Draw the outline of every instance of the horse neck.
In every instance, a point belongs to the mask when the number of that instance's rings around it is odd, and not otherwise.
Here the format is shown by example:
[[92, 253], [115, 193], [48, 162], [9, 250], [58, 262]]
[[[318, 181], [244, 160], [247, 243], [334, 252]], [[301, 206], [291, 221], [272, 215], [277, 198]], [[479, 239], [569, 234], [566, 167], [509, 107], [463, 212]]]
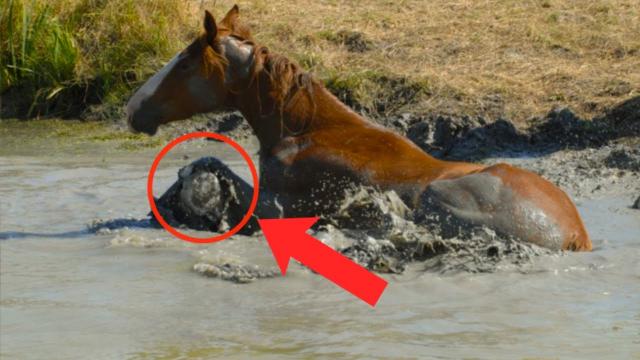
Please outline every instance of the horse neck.
[[[249, 123], [258, 138], [263, 149], [272, 147], [285, 137], [299, 135], [331, 126], [345, 126], [365, 123], [366, 121], [348, 108], [323, 87], [286, 58], [269, 53], [265, 48], [257, 46], [250, 42], [243, 42], [233, 37], [226, 37], [221, 41], [228, 63], [225, 82], [232, 90], [229, 105], [242, 113]], [[251, 69], [260, 69], [255, 73]]]
[[260, 77], [263, 82], [259, 81], [247, 90], [234, 96], [234, 107], [240, 111], [247, 120], [258, 138], [263, 149], [268, 149], [276, 145], [284, 137], [301, 135], [336, 126], [362, 126], [367, 122], [340, 101], [323, 86], [317, 83], [310, 84], [309, 91], [300, 90], [283, 104], [269, 90], [268, 77]]

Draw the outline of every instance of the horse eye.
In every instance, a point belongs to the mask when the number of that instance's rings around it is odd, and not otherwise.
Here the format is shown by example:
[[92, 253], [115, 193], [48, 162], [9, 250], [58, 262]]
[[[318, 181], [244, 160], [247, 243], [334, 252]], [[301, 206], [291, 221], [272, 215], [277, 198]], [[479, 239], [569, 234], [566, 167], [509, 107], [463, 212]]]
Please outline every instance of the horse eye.
[[179, 65], [179, 69], [182, 71], [185, 71], [189, 69], [189, 64], [185, 62], [184, 62]]

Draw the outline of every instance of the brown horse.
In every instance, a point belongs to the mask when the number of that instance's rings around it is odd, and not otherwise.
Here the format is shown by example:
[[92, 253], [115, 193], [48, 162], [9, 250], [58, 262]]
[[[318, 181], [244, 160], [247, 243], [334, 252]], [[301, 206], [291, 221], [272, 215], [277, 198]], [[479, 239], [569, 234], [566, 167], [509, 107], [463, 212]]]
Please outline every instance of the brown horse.
[[268, 49], [253, 42], [249, 29], [240, 22], [238, 6], [234, 6], [218, 24], [208, 11], [204, 19], [204, 32], [139, 89], [128, 103], [128, 121], [132, 129], [153, 135], [161, 124], [190, 117], [194, 114], [219, 110], [239, 110], [249, 123], [260, 142], [261, 190], [277, 194], [282, 200], [286, 216], [307, 216], [318, 215], [331, 210], [346, 184], [353, 183], [372, 185], [384, 190], [394, 190], [414, 209], [422, 211], [444, 211], [461, 223], [487, 226], [500, 233], [553, 249], [592, 250], [592, 244], [574, 204], [564, 192], [536, 174], [505, 164], [490, 166], [469, 163], [441, 161], [427, 154], [406, 138], [364, 119], [338, 100], [315, 79], [287, 58], [271, 53]]

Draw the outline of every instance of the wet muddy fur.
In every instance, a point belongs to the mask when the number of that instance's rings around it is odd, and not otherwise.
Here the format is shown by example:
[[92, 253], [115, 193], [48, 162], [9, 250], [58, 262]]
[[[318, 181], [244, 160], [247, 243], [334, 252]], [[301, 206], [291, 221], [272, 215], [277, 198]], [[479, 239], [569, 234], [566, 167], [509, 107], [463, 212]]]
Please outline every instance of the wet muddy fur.
[[[332, 214], [326, 214], [318, 225], [313, 228], [316, 236], [329, 238], [328, 243], [355, 261], [372, 270], [380, 272], [401, 273], [409, 262], [422, 261], [435, 271], [464, 271], [479, 272], [494, 271], [500, 263], [523, 263], [537, 255], [551, 253], [547, 249], [506, 236], [502, 236], [487, 227], [453, 218], [450, 211], [439, 209], [434, 205], [426, 211], [412, 211], [394, 191], [381, 191], [370, 186], [349, 185], [336, 200], [337, 206]], [[161, 215], [172, 225], [212, 231], [226, 231], [245, 214], [251, 194], [251, 186], [231, 171], [225, 164], [214, 158], [202, 158], [181, 169], [178, 174], [178, 181], [165, 192], [157, 201]], [[276, 272], [266, 272], [254, 266], [233, 264], [200, 264], [193, 270], [209, 276], [236, 282], [248, 282], [260, 278], [274, 276]], [[262, 196], [256, 213], [263, 217], [280, 217], [284, 213], [278, 199], [268, 194]], [[248, 236], [259, 230], [254, 217], [240, 233]]]

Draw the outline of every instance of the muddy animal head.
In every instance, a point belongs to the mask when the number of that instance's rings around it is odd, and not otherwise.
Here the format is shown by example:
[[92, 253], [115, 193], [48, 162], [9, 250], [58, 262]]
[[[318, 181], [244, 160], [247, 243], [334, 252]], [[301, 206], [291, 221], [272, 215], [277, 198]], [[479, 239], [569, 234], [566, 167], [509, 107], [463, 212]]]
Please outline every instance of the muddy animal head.
[[180, 193], [180, 197], [183, 206], [187, 211], [195, 216], [203, 217], [208, 215], [218, 219], [222, 216], [221, 212], [225, 210], [226, 204], [229, 200], [225, 198], [226, 193], [223, 190], [223, 185], [216, 175], [210, 172], [204, 171], [200, 171], [194, 172], [191, 166], [181, 170], [180, 174], [182, 182], [182, 187]]
[[229, 94], [233, 81], [237, 81], [238, 74], [242, 75], [243, 69], [237, 69], [230, 65], [233, 60], [234, 64], [251, 57], [251, 46], [244, 45], [251, 35], [247, 27], [239, 23], [239, 8], [235, 5], [221, 22], [217, 23], [211, 13], [206, 10], [204, 18], [204, 31], [188, 46], [167, 63], [161, 70], [152, 77], [132, 96], [127, 106], [128, 124], [133, 131], [146, 133], [150, 135], [154, 135], [160, 125], [188, 118], [196, 114], [226, 109]]

